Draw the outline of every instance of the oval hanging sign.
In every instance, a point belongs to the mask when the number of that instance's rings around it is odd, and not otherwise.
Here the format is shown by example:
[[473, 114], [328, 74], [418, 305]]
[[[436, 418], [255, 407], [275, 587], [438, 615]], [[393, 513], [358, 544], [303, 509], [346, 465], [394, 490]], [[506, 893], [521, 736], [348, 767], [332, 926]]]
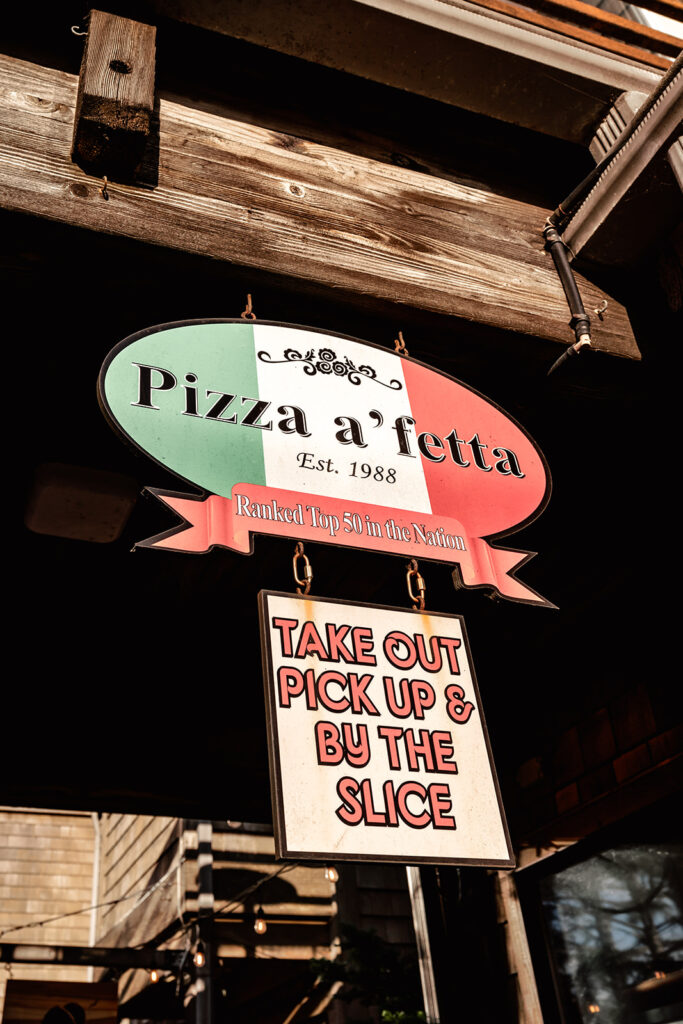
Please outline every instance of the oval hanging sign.
[[456, 380], [413, 359], [349, 337], [286, 324], [237, 320], [204, 320], [159, 325], [125, 339], [108, 354], [98, 379], [100, 401], [113, 426], [162, 466], [205, 491], [203, 497], [149, 489], [180, 516], [184, 523], [137, 546], [201, 553], [217, 545], [251, 554], [254, 534], [272, 534], [452, 563], [466, 587], [488, 586], [510, 600], [550, 605], [513, 574], [531, 556], [522, 551], [494, 546], [489, 542], [520, 529], [538, 516], [550, 497], [550, 475], [543, 455], [529, 435], [493, 402]]

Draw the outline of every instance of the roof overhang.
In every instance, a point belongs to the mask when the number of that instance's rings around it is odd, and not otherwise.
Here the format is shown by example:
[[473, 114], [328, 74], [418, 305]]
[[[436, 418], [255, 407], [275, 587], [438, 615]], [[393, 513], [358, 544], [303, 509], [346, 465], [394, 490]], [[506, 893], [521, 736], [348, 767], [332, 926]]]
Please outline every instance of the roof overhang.
[[444, 32], [461, 37], [539, 64], [544, 67], [574, 75], [621, 90], [651, 90], [661, 76], [659, 72], [622, 57], [617, 57], [596, 47], [576, 41], [552, 31], [524, 23], [513, 17], [489, 10], [465, 0], [353, 0], [355, 2], [430, 26]]
[[633, 91], [650, 94], [662, 75], [656, 69], [462, 0], [231, 0], [230, 4], [193, 0], [152, 0], [151, 6], [162, 15], [330, 67], [573, 142], [587, 144], [597, 126], [622, 91]]

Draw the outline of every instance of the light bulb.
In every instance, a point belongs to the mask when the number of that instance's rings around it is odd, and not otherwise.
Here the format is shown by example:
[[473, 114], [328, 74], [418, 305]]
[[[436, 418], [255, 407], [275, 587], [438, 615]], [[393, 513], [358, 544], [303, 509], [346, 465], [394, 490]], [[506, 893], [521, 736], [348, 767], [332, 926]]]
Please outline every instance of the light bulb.
[[256, 916], [254, 924], [254, 930], [256, 934], [263, 935], [267, 930], [267, 924], [262, 907], [259, 907]]
[[324, 875], [325, 879], [332, 883], [336, 883], [339, 879], [339, 874], [337, 868], [333, 865], [327, 865], [325, 869]]
[[156, 969], [152, 969], [150, 972], [150, 980], [153, 984], [157, 983], [160, 979], [160, 972]]
[[206, 962], [206, 958], [204, 953], [202, 949], [198, 947], [194, 954], [193, 961], [195, 966], [200, 968], [204, 966]]

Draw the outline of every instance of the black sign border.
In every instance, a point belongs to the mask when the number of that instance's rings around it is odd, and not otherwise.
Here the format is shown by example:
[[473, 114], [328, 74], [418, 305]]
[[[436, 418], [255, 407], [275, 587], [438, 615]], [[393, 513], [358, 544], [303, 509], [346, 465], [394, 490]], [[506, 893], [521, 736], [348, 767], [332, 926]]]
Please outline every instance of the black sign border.
[[424, 613], [459, 621], [463, 637], [492, 777], [509, 856], [505, 859], [417, 857], [407, 860], [403, 857], [377, 854], [354, 854], [319, 851], [299, 851], [289, 849], [287, 844], [280, 760], [280, 750], [275, 702], [275, 681], [272, 669], [273, 663], [268, 605], [269, 597], [282, 597], [299, 601], [325, 604], [346, 605], [362, 609], [369, 608], [406, 614], [410, 609], [326, 597], [306, 596], [280, 591], [260, 590], [258, 597], [269, 763], [276, 855], [281, 860], [309, 860], [321, 862], [351, 861], [358, 862], [392, 862], [406, 864], [425, 864], [449, 866], [472, 866], [503, 869], [514, 869], [516, 864], [496, 770], [464, 618], [458, 613], [428, 612]]

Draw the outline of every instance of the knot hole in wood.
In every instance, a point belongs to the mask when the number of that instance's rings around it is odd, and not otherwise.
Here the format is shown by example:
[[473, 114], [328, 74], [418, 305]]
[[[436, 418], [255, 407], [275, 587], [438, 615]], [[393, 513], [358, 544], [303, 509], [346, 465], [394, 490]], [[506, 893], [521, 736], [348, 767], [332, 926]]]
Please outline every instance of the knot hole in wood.
[[126, 75], [132, 73], [132, 65], [126, 61], [118, 59], [112, 59], [109, 64], [109, 68], [113, 71], [117, 73]]

